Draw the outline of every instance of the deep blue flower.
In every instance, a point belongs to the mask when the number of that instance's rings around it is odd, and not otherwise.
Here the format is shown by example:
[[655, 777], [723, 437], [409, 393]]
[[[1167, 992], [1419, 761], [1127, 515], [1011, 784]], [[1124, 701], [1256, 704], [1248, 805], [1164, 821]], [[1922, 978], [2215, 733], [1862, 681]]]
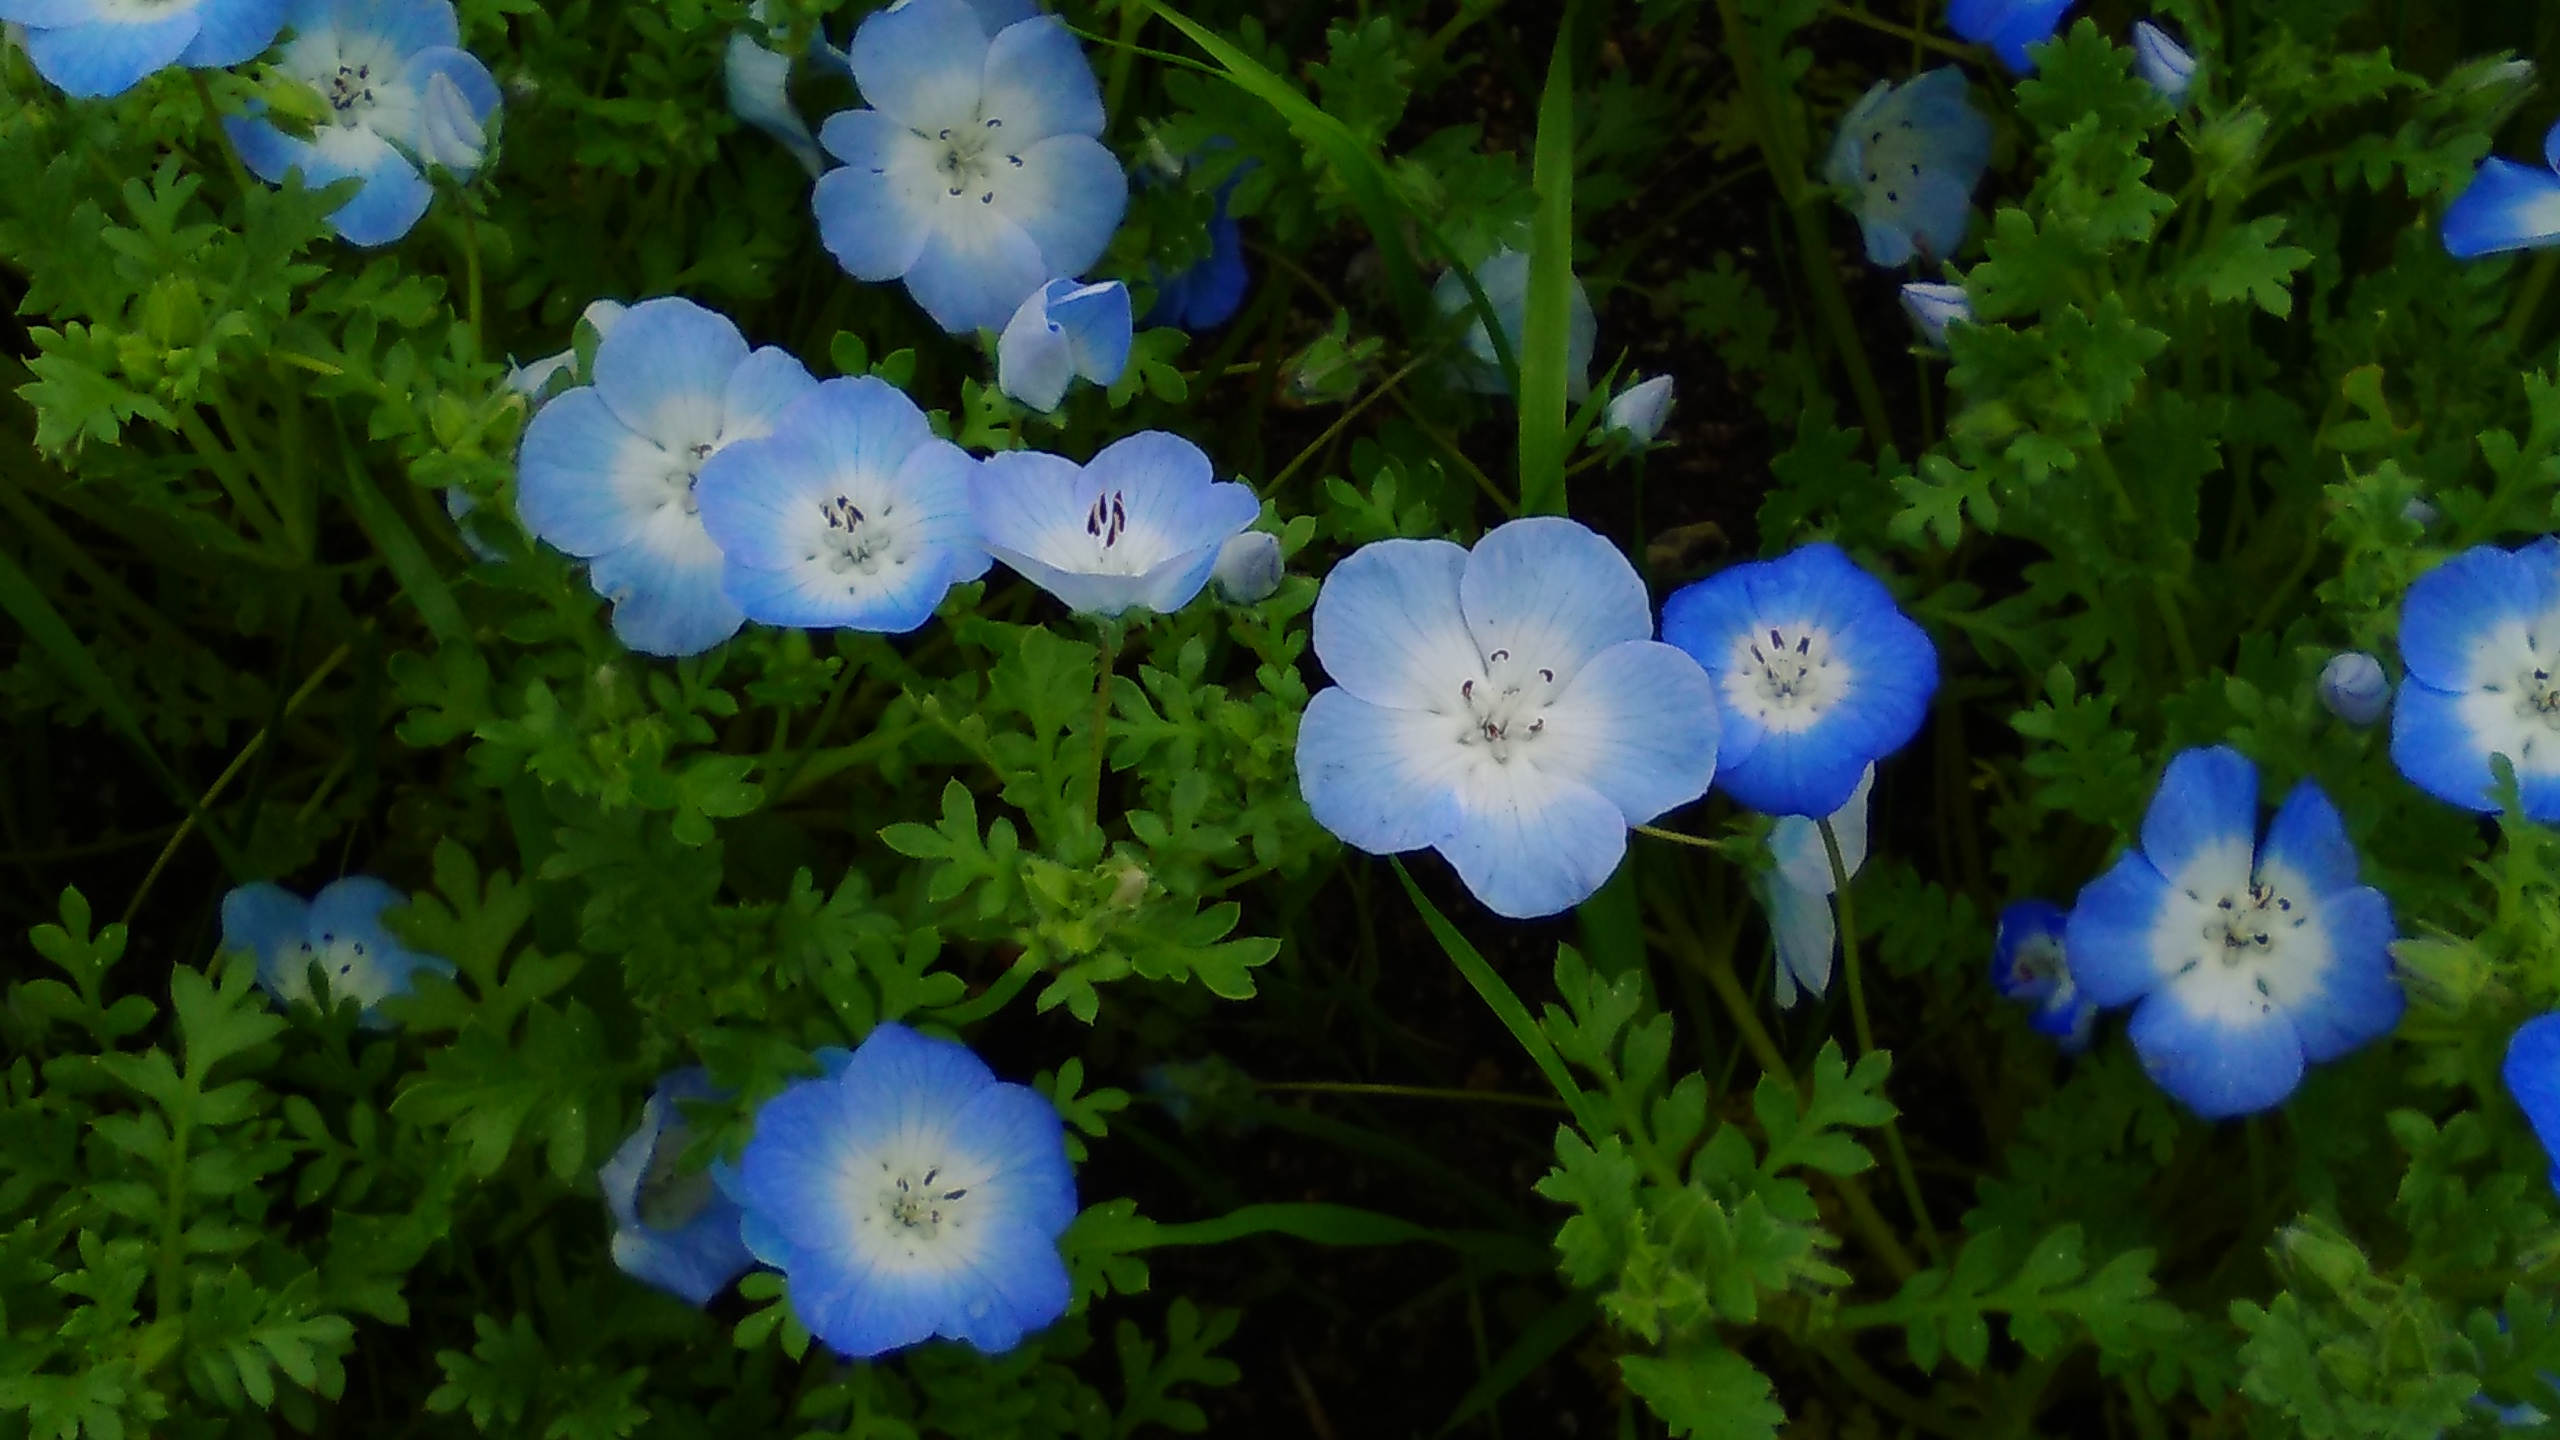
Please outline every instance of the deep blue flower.
[[[1472, 271], [1495, 315], [1516, 364], [1520, 354], [1526, 318], [1530, 263], [1527, 254], [1505, 247]], [[1588, 394], [1588, 370], [1598, 338], [1596, 317], [1580, 279], [1573, 278], [1569, 298], [1566, 368], [1569, 398], [1578, 401]], [[1474, 318], [1465, 336], [1457, 374], [1471, 389], [1490, 394], [1508, 394], [1509, 388], [1493, 343], [1480, 316]], [[1471, 311], [1472, 299], [1455, 269], [1444, 273], [1435, 284], [1433, 296], [1437, 308], [1449, 317]]]
[[224, 124], [247, 169], [274, 184], [296, 169], [314, 189], [351, 176], [363, 181], [356, 195], [328, 218], [343, 239], [366, 246], [386, 244], [407, 234], [427, 209], [433, 194], [420, 166], [433, 163], [466, 178], [478, 166], [486, 126], [498, 105], [500, 92], [483, 63], [459, 47], [459, 28], [451, 0], [294, 0], [287, 20], [295, 35], [283, 52], [279, 68], [319, 90], [331, 112], [308, 139], [288, 135], [259, 116], [231, 117]]
[[2049, 41], [2073, 0], [1951, 0], [1947, 16], [1949, 27], [1965, 40], [1990, 47], [2003, 65], [2014, 73], [2030, 73], [2036, 68], [2025, 47]]
[[1846, 804], [1864, 769], [1905, 745], [1924, 719], [1938, 680], [1937, 655], [1926, 634], [1895, 607], [1891, 593], [1832, 544], [1809, 544], [1776, 560], [1738, 565], [1677, 591], [1664, 606], [1663, 637], [1698, 660], [1713, 680], [1722, 722], [1724, 753], [1718, 784], [1747, 808], [1774, 815], [1826, 815]]
[[1279, 538], [1269, 532], [1249, 530], [1233, 535], [1221, 546], [1211, 574], [1212, 583], [1233, 603], [1252, 605], [1275, 593], [1285, 576], [1285, 562]]
[[1001, 1082], [964, 1046], [884, 1022], [829, 1075], [792, 1084], [757, 1112], [754, 1135], [725, 1184], [745, 1209], [743, 1236], [755, 1257], [783, 1273], [794, 1313], [821, 1342], [848, 1357], [870, 1357], [940, 1335], [1000, 1354], [1065, 1313], [1072, 1286], [1055, 1242], [1078, 1212], [1061, 1119], [1049, 1100], [1028, 1086]]
[[684, 1172], [677, 1167], [692, 1135], [677, 1102], [717, 1094], [706, 1072], [698, 1066], [674, 1070], [661, 1077], [643, 1109], [640, 1123], [599, 1170], [599, 1181], [615, 1227], [610, 1252], [623, 1272], [700, 1307], [755, 1262], [741, 1237], [741, 1209], [713, 1183], [708, 1171]]
[[1946, 349], [1948, 327], [1973, 322], [1973, 313], [1967, 293], [1962, 285], [1930, 282], [1909, 282], [1900, 289], [1900, 303], [1925, 344], [1935, 349]]
[[1081, 467], [1059, 456], [1019, 449], [985, 459], [970, 486], [970, 502], [982, 541], [993, 556], [1080, 613], [1111, 617], [1138, 606], [1163, 614], [1180, 609], [1205, 585], [1226, 541], [1258, 518], [1261, 507], [1248, 486], [1215, 480], [1209, 458], [1192, 442], [1166, 432], [1145, 430], [1114, 442]]
[[1241, 166], [1217, 188], [1207, 229], [1210, 253], [1180, 272], [1156, 279], [1156, 299], [1144, 319], [1148, 326], [1172, 326], [1196, 333], [1218, 328], [1234, 315], [1251, 283], [1238, 223], [1228, 212], [1229, 201], [1246, 168]]
[[2442, 230], [2443, 241], [2450, 255], [2466, 259], [2497, 252], [2547, 247], [2560, 242], [2560, 124], [2555, 124], [2545, 137], [2545, 167], [2539, 169], [2499, 157], [2485, 158], [2470, 184], [2446, 209]]
[[1636, 446], [1650, 446], [1666, 422], [1674, 401], [1674, 380], [1670, 375], [1660, 375], [1630, 386], [1611, 398], [1604, 412], [1603, 431], [1624, 436]]
[[2128, 1032], [2147, 1070], [2163, 1089], [2209, 1119], [2268, 1109], [2294, 1092], [2307, 1063], [2334, 1059], [2392, 1030], [2404, 1002], [2390, 967], [2395, 923], [2382, 893], [2357, 882], [2357, 857], [2333, 805], [2312, 781], [2297, 785], [2257, 841], [2257, 770], [2236, 751], [2218, 746], [2181, 752], [2168, 766], [2142, 823], [2140, 844], [2081, 892], [2069, 921], [2065, 947], [2072, 977], [2092, 1002], [2108, 1008], [2140, 1002]]
[[2523, 1023], [2512, 1036], [2503, 1065], [2504, 1081], [2553, 1162], [2548, 1178], [2555, 1191], [2560, 1191], [2560, 1012], [2538, 1016]]
[[1845, 193], [1860, 223], [1868, 259], [1879, 266], [1899, 266], [1916, 254], [1942, 260], [1962, 242], [1969, 222], [1971, 193], [1989, 163], [1990, 121], [1972, 106], [1963, 74], [1951, 66], [1927, 71], [1900, 86], [1880, 81], [1845, 115], [1825, 166], [1825, 179]]
[[871, 108], [838, 113], [821, 127], [821, 144], [844, 164], [819, 178], [813, 200], [823, 241], [848, 272], [865, 281], [901, 280], [937, 323], [953, 333], [1002, 326], [1026, 295], [1052, 279], [1082, 273], [1101, 257], [1125, 209], [1128, 179], [1098, 138], [1105, 124], [1099, 85], [1074, 38], [1054, 17], [1033, 16], [993, 33], [965, 0], [911, 0], [865, 18], [852, 42], [852, 71]]
[[[1800, 990], [1817, 995], [1825, 993], [1837, 947], [1837, 926], [1831, 903], [1837, 887], [1817, 821], [1802, 815], [1779, 817], [1768, 841], [1776, 864], [1765, 885], [1777, 958], [1775, 1000], [1782, 1009], [1793, 1006]], [[1855, 877], [1867, 855], [1869, 798], [1874, 772], [1869, 765], [1847, 802], [1829, 816], [1847, 875]]]
[[746, 617], [766, 624], [906, 633], [927, 621], [952, 585], [982, 576], [989, 564], [969, 515], [967, 490], [977, 463], [955, 445], [934, 436], [924, 415], [903, 392], [875, 377], [829, 379], [777, 415], [768, 434], [724, 450], [705, 464], [700, 487], [703, 523], [723, 554], [721, 589]]
[[1998, 919], [1990, 978], [1997, 994], [2027, 1008], [2030, 1027], [2056, 1040], [2066, 1054], [2084, 1051], [2093, 1030], [2097, 1007], [2079, 991], [2067, 965], [2066, 942], [2067, 913], [2048, 900], [2033, 899], [2011, 903]]
[[280, 1005], [312, 1000], [309, 966], [319, 963], [333, 1001], [352, 999], [362, 1005], [362, 1023], [371, 1028], [386, 1028], [379, 1002], [411, 991], [413, 972], [422, 969], [450, 976], [456, 968], [447, 960], [414, 952], [389, 935], [378, 918], [387, 907], [406, 903], [407, 897], [380, 879], [358, 875], [332, 881], [307, 902], [271, 883], [259, 882], [235, 888], [225, 896], [221, 909], [224, 948], [256, 955], [258, 984]]
[[2131, 29], [2137, 72], [2173, 106], [2182, 105], [2192, 84], [2197, 66], [2196, 58], [2160, 27], [2148, 21], [2139, 21]]
[[1393, 539], [1362, 546], [1327, 574], [1313, 614], [1313, 648], [1335, 685], [1314, 695], [1301, 722], [1296, 756], [1302, 793], [1319, 823], [1351, 846], [1376, 855], [1437, 848], [1480, 902], [1508, 919], [1551, 915], [1588, 899], [1619, 865], [1629, 827], [1702, 796], [1715, 774], [1718, 710], [1706, 675], [1680, 651], [1655, 641], [1646, 589], [1625, 557], [1605, 539], [1569, 519], [1531, 516], [1496, 527], [1469, 551], [1447, 541]]
[[2493, 809], [2491, 754], [2504, 753], [2513, 766], [2526, 814], [2537, 821], [2560, 819], [2560, 681], [2551, 658], [2560, 651], [2560, 540], [2547, 537], [2511, 552], [2481, 545], [2452, 557], [2411, 585], [2402, 605], [2400, 647], [2406, 672], [2393, 709], [2391, 757], [2406, 778], [2438, 798], [2477, 812]]
[[158, 0], [154, 4], [127, 0], [0, 0], [0, 20], [24, 27], [24, 45], [39, 74], [74, 97], [97, 98], [119, 95], [147, 76], [171, 64], [213, 69], [248, 61], [267, 49], [283, 26], [288, 0]]
[[2317, 694], [2326, 708], [2350, 725], [2360, 728], [2376, 723], [2390, 703], [2391, 685], [2377, 658], [2364, 652], [2342, 652], [2326, 662], [2317, 682]]
[[1062, 278], [1051, 281], [1031, 293], [1006, 324], [997, 346], [999, 389], [1015, 400], [1043, 413], [1056, 410], [1076, 376], [1105, 387], [1118, 381], [1125, 370], [1133, 339], [1131, 302], [1126, 286], [1116, 280], [1089, 285]]
[[783, 144], [813, 177], [825, 170], [825, 158], [789, 93], [792, 58], [759, 43], [749, 28], [731, 33], [724, 58], [724, 86], [731, 113]]
[[519, 456], [517, 508], [534, 535], [589, 562], [594, 589], [614, 601], [613, 628], [631, 650], [675, 657], [698, 653], [734, 635], [745, 615], [722, 591], [722, 557], [700, 514], [699, 475], [725, 447], [767, 433], [782, 410], [817, 384], [793, 356], [772, 346], [751, 350], [729, 319], [682, 298], [659, 298], [631, 306], [595, 349], [593, 383], [564, 392], [544, 406], [527, 427]]

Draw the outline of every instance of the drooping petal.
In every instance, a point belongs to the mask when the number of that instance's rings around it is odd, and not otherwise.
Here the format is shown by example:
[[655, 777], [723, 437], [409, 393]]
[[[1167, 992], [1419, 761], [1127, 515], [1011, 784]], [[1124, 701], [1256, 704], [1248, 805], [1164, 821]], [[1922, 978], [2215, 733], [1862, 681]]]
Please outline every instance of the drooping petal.
[[2491, 253], [2543, 247], [2560, 242], [2560, 174], [2496, 157], [2485, 158], [2469, 186], [2447, 207], [2441, 229], [2445, 248], [2455, 258], [2468, 259]]
[[[1779, 816], [1768, 841], [1779, 874], [1790, 886], [1808, 893], [1833, 894], [1837, 883], [1830, 864], [1830, 855], [1815, 817], [1804, 815]], [[1848, 800], [1828, 816], [1845, 875], [1856, 876], [1866, 858], [1870, 798], [1875, 769], [1869, 765]]]
[[175, 62], [200, 32], [202, 23], [191, 7], [160, 15], [151, 10], [109, 11], [92, 6], [90, 20], [55, 27], [26, 29], [23, 44], [39, 73], [70, 95], [82, 98], [102, 98], [123, 94], [147, 76]]
[[941, 193], [929, 142], [877, 110], [843, 111], [825, 121], [821, 134], [822, 145], [845, 164], [820, 176], [811, 197], [823, 243], [852, 277], [874, 283], [899, 279], [914, 266], [934, 232], [935, 201]]
[[1250, 272], [1245, 261], [1238, 222], [1225, 213], [1223, 197], [1208, 223], [1209, 255], [1181, 273], [1164, 278], [1158, 285], [1157, 299], [1146, 318], [1148, 326], [1169, 325], [1197, 333], [1216, 328], [1234, 316], [1250, 283]]
[[1371, 854], [1395, 854], [1437, 845], [1455, 833], [1459, 820], [1458, 784], [1471, 756], [1458, 739], [1464, 720], [1421, 710], [1383, 708], [1334, 685], [1315, 694], [1300, 721], [1296, 757], [1301, 793], [1318, 823], [1351, 846]]
[[1652, 637], [1651, 607], [1642, 580], [1616, 545], [1579, 523], [1557, 516], [1533, 516], [1510, 521], [1487, 532], [1471, 550], [1460, 583], [1461, 604], [1468, 628], [1482, 654], [1506, 648], [1523, 663], [1552, 669], [1555, 684], [1568, 685], [1579, 668], [1611, 646]]
[[1826, 992], [1838, 943], [1830, 889], [1808, 890], [1792, 884], [1783, 874], [1772, 874], [1766, 886], [1776, 958], [1775, 999], [1780, 1008], [1792, 1008], [1802, 990], [1818, 996]]
[[2256, 847], [2257, 772], [2252, 763], [2226, 745], [2181, 751], [2167, 766], [2147, 810], [2141, 828], [2142, 851], [2159, 873], [2174, 886], [2211, 896], [2236, 893], [2246, 888]]
[[[741, 1235], [742, 1214], [736, 1202], [702, 1175], [676, 1176], [674, 1166], [685, 1135], [676, 1101], [712, 1091], [706, 1074], [697, 1066], [664, 1075], [643, 1108], [640, 1124], [598, 1171], [598, 1181], [616, 1225], [610, 1252], [622, 1271], [698, 1306], [706, 1304], [755, 1261]], [[670, 1215], [654, 1215], [648, 1190], [670, 1183], [699, 1191]]]
[[939, 201], [933, 233], [904, 277], [910, 294], [937, 324], [953, 335], [1001, 327], [1024, 296], [1045, 282], [1053, 273], [1031, 235], [1004, 213], [1001, 204], [982, 206], [970, 197]]
[[2332, 1060], [2391, 1032], [2405, 1008], [2404, 994], [2392, 975], [2389, 948], [2397, 933], [2387, 898], [2371, 887], [2357, 887], [2325, 894], [2318, 903], [2316, 922], [2325, 932], [2331, 956], [2314, 985], [2291, 997], [2288, 1009], [2308, 1061]]
[[[1036, 245], [1044, 270], [1039, 279], [1083, 273], [1102, 257], [1127, 208], [1127, 177], [1116, 158], [1097, 140], [1081, 134], [1065, 134], [1034, 141], [1009, 157], [1021, 161], [1002, 172], [994, 187], [991, 208], [1009, 218]], [[1016, 300], [1031, 287], [1026, 286], [1007, 300]]]
[[1057, 135], [1099, 136], [1105, 124], [1101, 87], [1075, 36], [1054, 18], [1042, 17], [1008, 26], [995, 34], [987, 51], [979, 114], [999, 130], [1007, 143], [1019, 146]]
[[721, 439], [725, 397], [731, 377], [750, 352], [744, 338], [729, 318], [683, 298], [663, 297], [632, 305], [596, 352], [594, 390], [624, 425], [676, 455]]
[[632, 542], [591, 560], [591, 581], [598, 592], [614, 602], [612, 624], [617, 637], [634, 652], [674, 658], [703, 652], [734, 635], [747, 617], [721, 590], [722, 555], [698, 519], [678, 505], [667, 505], [648, 515]]
[[2174, 954], [2165, 955], [2156, 941], [2177, 893], [2139, 850], [2127, 850], [2109, 870], [2081, 890], [2069, 913], [2064, 948], [2069, 971], [2077, 987], [2096, 1005], [2109, 1008], [2129, 1004], [2149, 992], [2184, 960]]
[[1460, 586], [1469, 552], [1447, 541], [1392, 539], [1365, 545], [1337, 564], [1325, 579], [1312, 615], [1312, 645], [1328, 676], [1348, 692], [1374, 704], [1411, 709], [1456, 706], [1462, 683], [1482, 677], [1482, 661], [1461, 609]]
[[1522, 763], [1476, 764], [1461, 775], [1455, 831], [1437, 846], [1479, 902], [1506, 919], [1531, 919], [1560, 913], [1590, 898], [1613, 874], [1624, 854], [1628, 826], [1623, 811], [1606, 797], [1582, 783]]
[[2037, 898], [2014, 902], [2003, 910], [1998, 920], [1991, 971], [1992, 986], [2003, 998], [2040, 1006], [2052, 1000], [2058, 989], [2071, 983], [2066, 957], [2066, 935], [2070, 915], [2048, 900]]
[[[421, 124], [433, 108], [424, 104], [440, 80], [453, 91], [450, 103], [459, 107], [446, 117], [450, 123], [466, 124], [481, 133], [499, 105], [501, 92], [484, 63], [470, 52], [448, 43], [424, 48], [410, 54], [400, 67], [405, 88], [419, 99], [418, 118]], [[404, 136], [391, 129], [392, 138], [418, 144], [417, 135]], [[377, 128], [381, 128], [382, 114], [377, 110]]]
[[2128, 1031], [2146, 1070], [2161, 1088], [2208, 1120], [2258, 1112], [2282, 1102], [2299, 1085], [2306, 1059], [2292, 1023], [2283, 1015], [2190, 1008], [2174, 986], [2151, 996], [2137, 1009]]
[[573, 556], [591, 558], [633, 543], [648, 515], [671, 497], [668, 452], [624, 425], [593, 387], [564, 392], [542, 408], [528, 423], [518, 458], [517, 511], [533, 534]]
[[1604, 649], [1583, 666], [1544, 712], [1545, 729], [1535, 742], [1534, 764], [1594, 789], [1616, 804], [1627, 824], [1640, 824], [1705, 795], [1714, 774], [1719, 729], [1712, 685], [1695, 661], [1674, 647], [1651, 640], [1633, 640]]
[[825, 170], [825, 159], [789, 94], [791, 57], [763, 46], [746, 30], [731, 32], [724, 58], [724, 87], [731, 112], [785, 146], [813, 177]]
[[854, 75], [866, 102], [910, 129], [932, 134], [973, 123], [980, 106], [989, 53], [989, 37], [975, 12], [962, 0], [914, 0], [873, 14], [858, 27], [850, 49]]

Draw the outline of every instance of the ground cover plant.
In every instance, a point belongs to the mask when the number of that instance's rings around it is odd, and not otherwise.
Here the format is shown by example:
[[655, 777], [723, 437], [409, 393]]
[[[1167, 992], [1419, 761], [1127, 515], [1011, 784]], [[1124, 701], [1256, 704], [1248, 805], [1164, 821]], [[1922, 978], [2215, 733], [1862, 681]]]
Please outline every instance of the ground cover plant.
[[2551, 1426], [2560, 1375], [2560, 240], [2560, 10], [2485, 0], [1606, 0], [1250, 6], [1219, 0], [0, 0], [0, 258], [16, 318], [0, 425], [0, 605], [12, 627], [0, 833], [10, 934], [0, 1049], [0, 1436], [789, 1437], [2483, 1435]]

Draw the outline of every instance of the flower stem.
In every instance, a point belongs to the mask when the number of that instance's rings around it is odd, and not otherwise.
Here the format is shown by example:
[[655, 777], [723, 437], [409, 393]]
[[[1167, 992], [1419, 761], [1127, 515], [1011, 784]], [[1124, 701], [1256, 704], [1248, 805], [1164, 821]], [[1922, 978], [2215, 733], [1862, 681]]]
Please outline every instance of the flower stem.
[[[1827, 815], [1816, 821], [1833, 879], [1844, 968], [1855, 1033], [1861, 1058], [1876, 1051], [1863, 990], [1860, 950], [1850, 880], [1832, 822]], [[1921, 1240], [1935, 1266], [1946, 1263], [1938, 1237], [1896, 1120], [1888, 1117], [1883, 1128], [1887, 1149]]]

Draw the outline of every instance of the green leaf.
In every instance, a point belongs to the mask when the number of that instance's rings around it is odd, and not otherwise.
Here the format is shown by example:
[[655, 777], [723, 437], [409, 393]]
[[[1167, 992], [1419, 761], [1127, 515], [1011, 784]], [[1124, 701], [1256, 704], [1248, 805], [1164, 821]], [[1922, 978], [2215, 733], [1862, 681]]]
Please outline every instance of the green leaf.
[[1787, 1417], [1775, 1402], [1769, 1379], [1735, 1352], [1709, 1340], [1689, 1349], [1658, 1356], [1621, 1356], [1620, 1370], [1629, 1391], [1644, 1400], [1674, 1435], [1692, 1440], [1770, 1440]]

